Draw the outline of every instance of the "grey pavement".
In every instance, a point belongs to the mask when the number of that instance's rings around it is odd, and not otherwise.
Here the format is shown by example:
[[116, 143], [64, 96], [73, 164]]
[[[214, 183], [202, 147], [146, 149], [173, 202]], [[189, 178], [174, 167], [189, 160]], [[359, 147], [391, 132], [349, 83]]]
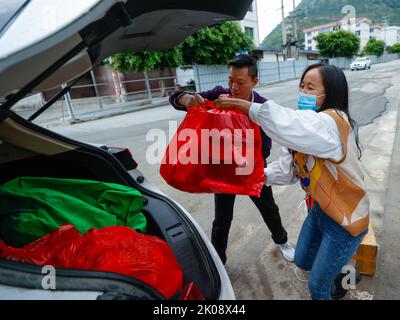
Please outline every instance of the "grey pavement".
[[[350, 88], [351, 114], [360, 124], [360, 140], [363, 146], [362, 166], [371, 202], [371, 218], [379, 245], [377, 271], [375, 277], [364, 277], [362, 282], [348, 294], [347, 299], [400, 299], [400, 276], [397, 272], [400, 260], [400, 243], [397, 238], [400, 228], [400, 178], [399, 142], [400, 138], [399, 120], [400, 94], [400, 60], [372, 66], [371, 70], [354, 72], [346, 71]], [[273, 242], [260, 214], [248, 197], [238, 196], [235, 203], [235, 212], [230, 234], [226, 267], [238, 299], [309, 299], [307, 283], [299, 280], [306, 276], [300, 272], [296, 276], [294, 264], [284, 260]], [[130, 148], [145, 177], [167, 194], [183, 205], [193, 216], [209, 236], [214, 213], [213, 196], [208, 194], [188, 194], [172, 188], [165, 183], [159, 173], [159, 164], [149, 164], [146, 158], [146, 152], [153, 141], [145, 141], [149, 130], [158, 128], [168, 133], [169, 121], [181, 121], [185, 114], [175, 110], [169, 106], [162, 106], [88, 122], [71, 125], [67, 124], [47, 125], [50, 129], [77, 140], [93, 143], [102, 143], [112, 146], [125, 146]], [[304, 194], [298, 185], [273, 187], [275, 199], [280, 209], [283, 222], [288, 232], [290, 241], [295, 244], [306, 213], [301, 203]], [[285, 106], [295, 108], [298, 91], [298, 79], [257, 88], [258, 92]], [[277, 160], [280, 146], [274, 142], [269, 161]]]
[[378, 299], [400, 299], [400, 277], [397, 276], [400, 264], [400, 243], [398, 235], [400, 230], [400, 111], [397, 114], [397, 131], [395, 137], [391, 161], [389, 169], [389, 180], [385, 191], [387, 192], [384, 203], [384, 215], [379, 239], [381, 243], [378, 257], [377, 274], [374, 280], [375, 294]]

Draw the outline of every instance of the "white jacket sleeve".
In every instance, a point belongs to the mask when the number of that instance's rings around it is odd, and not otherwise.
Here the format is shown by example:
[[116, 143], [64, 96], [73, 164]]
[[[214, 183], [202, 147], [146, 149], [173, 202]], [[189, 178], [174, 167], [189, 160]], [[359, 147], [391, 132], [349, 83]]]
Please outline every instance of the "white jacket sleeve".
[[279, 158], [278, 160], [268, 164], [268, 165], [264, 170], [266, 177], [266, 186], [275, 185], [287, 185], [296, 183], [299, 179], [293, 175], [292, 164], [293, 157], [289, 150], [285, 147], [281, 147]]
[[339, 132], [335, 120], [330, 116], [322, 112], [318, 113], [311, 110], [295, 110], [283, 107], [270, 100], [263, 104], [253, 103], [250, 108], [249, 112], [249, 116], [251, 120], [261, 126], [265, 133], [274, 141], [290, 149], [304, 153], [313, 155], [317, 157], [326, 159], [331, 158], [338, 161], [342, 158], [342, 145]]

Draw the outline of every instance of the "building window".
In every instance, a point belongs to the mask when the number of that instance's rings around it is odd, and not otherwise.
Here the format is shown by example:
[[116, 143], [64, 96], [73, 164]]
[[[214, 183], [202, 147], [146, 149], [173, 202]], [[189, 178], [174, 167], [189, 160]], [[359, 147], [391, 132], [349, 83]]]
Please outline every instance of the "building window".
[[244, 28], [245, 30], [245, 34], [251, 37], [251, 39], [255, 40], [254, 39], [254, 29], [251, 27], [246, 27]]
[[307, 32], [307, 35], [308, 37], [311, 36], [311, 32]]
[[374, 33], [374, 28], [370, 28], [370, 33]]
[[356, 36], [360, 36], [361, 35], [361, 31], [356, 31], [355, 34]]
[[307, 49], [308, 51], [312, 51], [312, 47], [309, 46]]
[[312, 43], [312, 40], [308, 40], [307, 43], [310, 44]]
[[253, 3], [252, 3], [249, 8], [248, 10], [249, 12], [253, 12]]

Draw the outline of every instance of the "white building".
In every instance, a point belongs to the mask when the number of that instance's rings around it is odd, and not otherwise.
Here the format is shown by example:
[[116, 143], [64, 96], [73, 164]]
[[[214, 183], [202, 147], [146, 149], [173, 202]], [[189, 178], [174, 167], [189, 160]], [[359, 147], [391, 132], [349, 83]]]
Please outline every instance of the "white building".
[[253, 52], [254, 53], [259, 56], [259, 58], [262, 63], [267, 62], [271, 62], [284, 61], [284, 58], [282, 49], [278, 49], [268, 46], [259, 46], [254, 49]]
[[317, 42], [313, 39], [320, 34], [342, 30], [348, 31], [353, 33], [360, 38], [360, 49], [361, 51], [370, 39], [370, 31], [372, 23], [368, 18], [359, 18], [357, 19], [339, 20], [337, 21], [303, 30], [305, 37], [305, 49], [310, 51], [313, 50], [317, 50]]
[[[245, 33], [251, 37], [256, 47], [258, 47], [260, 43], [259, 36], [258, 18], [257, 9], [257, 3], [258, 2], [254, 1], [249, 8], [248, 11], [243, 20], [237, 21], [244, 33]], [[194, 73], [193, 69], [188, 69], [184, 70], [180, 68], [176, 69], [177, 74], [177, 78], [176, 80], [177, 84], [184, 85], [188, 84], [190, 81], [195, 79]], [[271, 53], [271, 59], [276, 59], [277, 55]]]
[[381, 33], [382, 35], [382, 26], [378, 24], [374, 24], [376, 25], [372, 25], [370, 29], [370, 39], [375, 38], [373, 39], [381, 40], [382, 38]]
[[382, 28], [381, 33], [381, 39], [385, 41], [387, 47], [388, 46], [393, 46], [393, 44], [400, 42], [400, 27], [396, 26], [390, 26]]
[[258, 18], [257, 9], [257, 2], [253, 1], [244, 19], [239, 22], [240, 25], [243, 31], [252, 38], [254, 43], [256, 47], [259, 46], [260, 42], [259, 35]]

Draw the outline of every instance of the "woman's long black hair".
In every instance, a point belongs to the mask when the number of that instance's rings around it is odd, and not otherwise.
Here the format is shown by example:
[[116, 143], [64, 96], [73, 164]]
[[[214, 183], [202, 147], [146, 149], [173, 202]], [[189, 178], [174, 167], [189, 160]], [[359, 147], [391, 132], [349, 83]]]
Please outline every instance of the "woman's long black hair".
[[300, 82], [300, 87], [307, 72], [313, 69], [318, 68], [321, 74], [326, 96], [323, 105], [319, 108], [318, 112], [330, 109], [338, 110], [344, 112], [347, 116], [351, 127], [355, 134], [356, 143], [359, 153], [359, 160], [361, 157], [361, 146], [359, 141], [358, 128], [357, 123], [350, 117], [349, 110], [349, 102], [348, 85], [347, 80], [342, 70], [333, 65], [327, 65], [320, 63], [319, 63], [308, 66], [302, 76]]

